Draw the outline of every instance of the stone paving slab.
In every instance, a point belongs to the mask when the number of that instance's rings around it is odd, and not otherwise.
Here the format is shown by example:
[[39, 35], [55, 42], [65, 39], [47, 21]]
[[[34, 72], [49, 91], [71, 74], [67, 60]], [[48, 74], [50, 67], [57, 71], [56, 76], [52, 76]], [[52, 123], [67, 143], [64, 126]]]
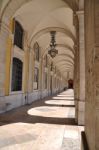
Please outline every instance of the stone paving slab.
[[81, 150], [81, 135], [80, 137], [81, 132], [82, 130], [83, 132], [84, 128], [80, 126], [72, 126], [68, 125], [70, 126], [66, 125], [65, 128], [65, 130], [63, 138], [62, 149], [60, 150]]
[[[11, 111], [4, 114], [0, 115], [0, 144], [0, 150], [80, 150], [80, 133], [83, 127], [82, 128], [77, 126], [74, 121], [75, 117], [75, 109], [73, 105], [74, 101], [65, 101], [61, 99], [61, 96], [65, 96], [66, 99], [66, 95], [73, 96], [73, 91], [67, 91], [62, 93], [61, 92], [60, 100], [55, 101], [54, 99], [50, 97], [42, 100], [37, 101], [32, 104], [28, 106], [24, 106], [20, 108]], [[62, 107], [63, 104], [64, 106], [64, 102], [66, 106]], [[45, 103], [49, 101], [52, 103]]]

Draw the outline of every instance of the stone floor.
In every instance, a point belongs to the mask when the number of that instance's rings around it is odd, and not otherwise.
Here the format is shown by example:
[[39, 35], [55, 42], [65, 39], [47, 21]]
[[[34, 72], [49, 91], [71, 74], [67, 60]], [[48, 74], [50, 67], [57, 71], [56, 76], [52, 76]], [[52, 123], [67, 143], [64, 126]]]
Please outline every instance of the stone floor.
[[73, 92], [72, 90], [68, 90], [56, 96], [33, 102], [31, 105], [24, 106], [20, 108], [16, 109], [13, 110], [4, 114], [0, 115], [0, 150], [80, 150], [80, 133], [83, 129], [83, 127], [80, 127], [76, 125], [75, 120], [75, 109], [73, 96]]

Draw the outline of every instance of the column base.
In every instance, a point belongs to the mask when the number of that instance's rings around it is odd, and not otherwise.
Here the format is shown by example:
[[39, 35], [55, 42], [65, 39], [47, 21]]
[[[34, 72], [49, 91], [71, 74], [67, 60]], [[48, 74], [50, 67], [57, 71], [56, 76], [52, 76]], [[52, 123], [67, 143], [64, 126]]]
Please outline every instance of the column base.
[[85, 131], [81, 132], [81, 150], [89, 150], [89, 147], [87, 141], [85, 132], [83, 132]]
[[76, 101], [76, 116], [75, 120], [78, 125], [85, 125], [85, 101]]

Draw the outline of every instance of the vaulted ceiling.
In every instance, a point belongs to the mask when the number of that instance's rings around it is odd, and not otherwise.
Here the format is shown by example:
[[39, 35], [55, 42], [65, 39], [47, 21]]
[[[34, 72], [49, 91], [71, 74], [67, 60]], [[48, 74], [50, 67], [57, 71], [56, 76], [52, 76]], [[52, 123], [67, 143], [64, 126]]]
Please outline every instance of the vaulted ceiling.
[[[76, 41], [76, 31], [75, 27], [73, 23], [73, 14], [78, 8], [78, 0], [26, 0], [22, 0], [21, 4], [20, 1], [20, 0], [17, 0], [17, 2], [19, 1], [20, 5], [21, 6], [17, 8], [13, 14], [13, 17], [20, 22], [24, 29], [25, 30], [27, 31], [28, 35], [28, 44], [32, 49], [34, 44], [37, 41], [42, 48], [43, 52], [43, 56], [44, 55], [48, 52], [48, 49], [50, 41], [50, 31], [56, 31], [56, 42], [57, 46], [58, 54], [53, 60], [54, 64], [57, 66], [61, 73], [65, 78], [67, 77], [67, 73], [70, 72], [71, 76], [72, 77], [73, 77], [74, 65], [74, 58], [75, 54], [74, 45]], [[11, 0], [13, 1], [15, 0]]]

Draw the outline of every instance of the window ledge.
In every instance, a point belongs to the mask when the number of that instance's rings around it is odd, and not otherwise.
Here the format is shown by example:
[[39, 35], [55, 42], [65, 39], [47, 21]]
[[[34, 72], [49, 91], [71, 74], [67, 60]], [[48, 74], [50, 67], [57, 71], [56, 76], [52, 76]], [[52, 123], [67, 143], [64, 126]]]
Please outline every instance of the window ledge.
[[13, 91], [15, 92], [11, 91], [10, 94], [11, 95], [21, 94], [25, 94], [24, 93], [23, 91]]

